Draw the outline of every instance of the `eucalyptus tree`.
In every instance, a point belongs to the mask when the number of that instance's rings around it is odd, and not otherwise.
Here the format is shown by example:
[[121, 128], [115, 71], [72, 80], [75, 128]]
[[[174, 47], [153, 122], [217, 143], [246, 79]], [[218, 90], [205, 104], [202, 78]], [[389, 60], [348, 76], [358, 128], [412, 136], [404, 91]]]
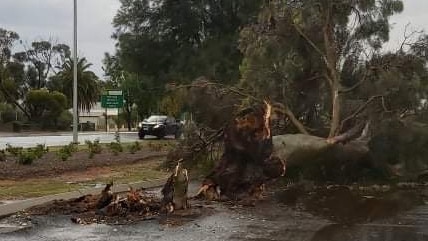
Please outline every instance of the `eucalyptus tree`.
[[319, 126], [328, 121], [329, 128], [328, 137], [338, 134], [343, 118], [342, 110], [347, 108], [342, 103], [347, 93], [351, 93], [359, 88], [375, 70], [382, 67], [369, 60], [381, 56], [382, 45], [389, 40], [389, 19], [392, 15], [403, 11], [403, 2], [399, 0], [386, 0], [382, 1], [362, 0], [353, 1], [347, 0], [336, 0], [332, 1], [322, 0], [296, 1], [288, 0], [275, 0], [267, 3], [260, 14], [258, 24], [250, 25], [241, 31], [240, 47], [245, 57], [241, 65], [242, 75], [241, 85], [260, 94], [274, 93], [288, 108], [296, 111], [297, 120], [308, 122], [312, 120], [322, 121]]
[[50, 74], [55, 73], [55, 70], [62, 65], [65, 60], [70, 57], [71, 52], [69, 46], [65, 44], [55, 44], [51, 38], [50, 40], [45, 40], [35, 41], [31, 43], [31, 47], [24, 46], [26, 50], [21, 52], [15, 53], [14, 57], [16, 61], [25, 64], [27, 69], [33, 73], [34, 78], [29, 79], [28, 84], [31, 88], [35, 89], [39, 89], [45, 87]]

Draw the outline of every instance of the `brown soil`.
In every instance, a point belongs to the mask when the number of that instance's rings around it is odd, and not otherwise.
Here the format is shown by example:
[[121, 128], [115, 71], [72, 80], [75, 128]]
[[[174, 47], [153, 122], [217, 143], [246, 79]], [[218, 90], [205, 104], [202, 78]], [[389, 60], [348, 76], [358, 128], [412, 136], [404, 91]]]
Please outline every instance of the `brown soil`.
[[101, 154], [96, 154], [93, 158], [89, 158], [88, 151], [79, 151], [75, 153], [66, 161], [61, 161], [54, 152], [49, 152], [39, 159], [34, 161], [31, 165], [22, 165], [17, 163], [15, 158], [9, 156], [7, 161], [0, 162], [0, 177], [4, 180], [19, 180], [31, 178], [42, 178], [57, 177], [65, 175], [69, 175], [78, 180], [80, 179], [84, 180], [87, 177], [93, 176], [94, 172], [98, 175], [107, 175], [109, 171], [108, 167], [113, 166], [136, 163], [143, 160], [145, 161], [166, 156], [166, 152], [156, 152], [142, 149], [134, 154], [125, 151], [116, 156], [107, 150], [103, 150]]

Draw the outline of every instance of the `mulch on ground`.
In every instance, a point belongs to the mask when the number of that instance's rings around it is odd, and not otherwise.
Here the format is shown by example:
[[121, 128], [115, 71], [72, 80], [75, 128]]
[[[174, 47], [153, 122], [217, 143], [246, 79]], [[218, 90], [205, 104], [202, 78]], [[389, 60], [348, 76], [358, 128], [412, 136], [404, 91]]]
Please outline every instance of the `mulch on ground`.
[[136, 163], [141, 161], [154, 159], [166, 156], [167, 152], [163, 151], [153, 151], [143, 148], [142, 150], [138, 151], [134, 154], [132, 154], [126, 151], [120, 153], [116, 156], [108, 150], [103, 150], [101, 154], [96, 154], [93, 158], [89, 158], [89, 154], [88, 151], [79, 151], [75, 153], [66, 161], [61, 161], [59, 157], [53, 152], [46, 153], [42, 158], [36, 160], [30, 165], [22, 165], [17, 163], [15, 158], [11, 156], [8, 156], [7, 161], [0, 162], [0, 175], [1, 179], [12, 180], [43, 177], [43, 178], [50, 177], [56, 177], [64, 173], [84, 171], [89, 168], [111, 166]]

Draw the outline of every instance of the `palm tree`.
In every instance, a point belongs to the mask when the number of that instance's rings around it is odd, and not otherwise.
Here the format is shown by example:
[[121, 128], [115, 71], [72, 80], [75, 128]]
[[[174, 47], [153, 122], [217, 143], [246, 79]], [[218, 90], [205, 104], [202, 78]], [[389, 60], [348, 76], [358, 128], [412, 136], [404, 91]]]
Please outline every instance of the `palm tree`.
[[[79, 109], [85, 111], [89, 111], [94, 104], [99, 100], [100, 92], [100, 82], [98, 78], [95, 73], [87, 69], [93, 64], [87, 62], [86, 58], [77, 59], [77, 76], [78, 80], [77, 85], [78, 91], [77, 100]], [[73, 96], [73, 66], [74, 62], [72, 58], [68, 58], [61, 67], [61, 70], [55, 76], [51, 77], [48, 87], [51, 90], [56, 90], [61, 92], [66, 95], [69, 101], [69, 105], [71, 105]]]

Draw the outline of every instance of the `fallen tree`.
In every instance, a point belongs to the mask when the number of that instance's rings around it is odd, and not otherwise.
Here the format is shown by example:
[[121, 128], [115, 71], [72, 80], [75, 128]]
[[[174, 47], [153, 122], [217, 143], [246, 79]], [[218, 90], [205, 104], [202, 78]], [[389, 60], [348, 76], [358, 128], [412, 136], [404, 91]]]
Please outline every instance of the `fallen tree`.
[[273, 155], [273, 144], [270, 123], [272, 111], [272, 107], [266, 100], [263, 105], [258, 106], [246, 109], [242, 111], [224, 128], [223, 135], [224, 143], [223, 154], [213, 170], [205, 177], [201, 189], [196, 196], [203, 196], [208, 199], [218, 199], [223, 196], [233, 200], [238, 200], [251, 196], [258, 196], [263, 189], [264, 184], [285, 174], [285, 161]]
[[[348, 117], [343, 119], [334, 134], [325, 138], [318, 136], [327, 136], [322, 128], [327, 127], [328, 122], [317, 130], [303, 124], [300, 118], [296, 117], [287, 105], [275, 102], [269, 107], [270, 117], [266, 119], [266, 106], [260, 99], [239, 88], [226, 86], [201, 79], [189, 85], [177, 88], [188, 88], [190, 102], [188, 103], [194, 111], [194, 118], [199, 125], [179, 145], [175, 151], [170, 152], [167, 163], [172, 163], [183, 157], [187, 166], [208, 167], [209, 172], [206, 176], [199, 193], [209, 199], [218, 199], [220, 195], [232, 199], [239, 199], [257, 194], [266, 182], [276, 179], [282, 172], [285, 160], [287, 164], [287, 178], [303, 177], [309, 179], [339, 183], [346, 183], [362, 181], [387, 181], [393, 178], [404, 180], [418, 180], [420, 175], [427, 172], [428, 164], [424, 146], [428, 146], [428, 135], [423, 127], [412, 127], [414, 122], [407, 123], [396, 111], [389, 110], [382, 95], [373, 96], [366, 101], [351, 101], [345, 112]], [[279, 133], [300, 132], [303, 134], [292, 134], [272, 136], [272, 132], [278, 132], [276, 123], [279, 120], [289, 127]], [[269, 130], [270, 137], [263, 139], [263, 130]], [[214, 168], [204, 164], [214, 162]], [[219, 142], [223, 143], [222, 147], [218, 147]], [[215, 157], [219, 152], [221, 157]], [[424, 137], [418, 137], [421, 133]]]
[[[427, 152], [424, 147], [428, 146], [428, 133], [427, 126], [423, 124], [398, 120], [385, 120], [380, 126], [377, 131], [368, 138], [357, 138], [351, 133], [356, 130], [351, 130], [339, 136], [329, 139], [303, 134], [288, 134], [273, 137], [274, 151], [275, 155], [287, 160], [287, 170], [298, 170], [305, 178], [346, 183], [364, 180], [389, 180], [394, 178], [406, 181], [420, 181], [428, 169]], [[361, 128], [358, 137], [365, 133]]]

